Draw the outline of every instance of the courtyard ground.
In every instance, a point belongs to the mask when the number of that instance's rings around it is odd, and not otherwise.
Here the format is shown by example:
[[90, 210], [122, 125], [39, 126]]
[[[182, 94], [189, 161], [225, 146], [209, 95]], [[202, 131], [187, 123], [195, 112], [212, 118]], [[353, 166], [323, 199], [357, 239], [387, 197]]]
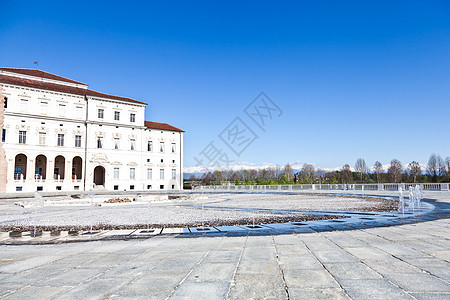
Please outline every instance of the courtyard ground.
[[[193, 238], [179, 238], [184, 235], [157, 236], [147, 239], [40, 245], [0, 246], [0, 297], [7, 299], [100, 299], [108, 298], [159, 299], [325, 299], [450, 299], [450, 219], [443, 219], [404, 225], [353, 230], [301, 233], [284, 235], [199, 237]], [[444, 204], [450, 204], [450, 192], [427, 192], [426, 197]]]

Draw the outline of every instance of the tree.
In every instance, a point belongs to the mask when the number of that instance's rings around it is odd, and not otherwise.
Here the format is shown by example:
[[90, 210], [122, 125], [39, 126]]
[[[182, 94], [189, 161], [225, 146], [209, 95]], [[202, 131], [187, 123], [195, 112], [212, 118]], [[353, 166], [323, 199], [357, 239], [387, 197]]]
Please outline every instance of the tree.
[[376, 175], [377, 181], [377, 183], [380, 183], [381, 175], [384, 171], [382, 164], [378, 161], [376, 161], [373, 168], [374, 168], [374, 171]]
[[355, 164], [355, 169], [360, 175], [360, 180], [363, 181], [364, 176], [367, 172], [367, 167], [364, 159], [362, 158], [358, 158]]
[[321, 168], [317, 168], [316, 172], [315, 173], [316, 178], [318, 178], [319, 182], [320, 185], [322, 183], [322, 179], [326, 178], [325, 177], [326, 171], [322, 170]]
[[215, 170], [212, 175], [212, 181], [216, 184], [221, 184], [226, 180], [224, 172], [219, 170]]
[[212, 180], [212, 173], [210, 172], [206, 173], [204, 173], [201, 178], [203, 186], [204, 185], [210, 185]]
[[235, 182], [239, 180], [240, 178], [239, 173], [235, 171], [233, 171], [230, 176], [229, 180], [233, 182]]
[[450, 174], [450, 157], [448, 156], [447, 156], [445, 161], [446, 167], [446, 173], [449, 174]]
[[411, 176], [412, 180], [413, 183], [417, 182], [417, 177], [421, 175], [422, 171], [420, 165], [417, 161], [413, 161], [408, 164], [409, 175]]
[[436, 182], [437, 180], [438, 169], [439, 169], [437, 156], [433, 153], [430, 157], [428, 161], [427, 169], [427, 173], [432, 177], [433, 182]]
[[390, 164], [390, 166], [388, 170], [389, 175], [390, 173], [391, 181], [392, 179], [394, 183], [400, 182], [402, 173], [403, 167], [400, 161], [396, 159], [393, 159]]
[[263, 169], [263, 171], [262, 169], [259, 175], [261, 179], [262, 177], [263, 181], [267, 181], [269, 178], [269, 173], [267, 169]]
[[293, 174], [293, 170], [289, 163], [285, 165], [283, 173], [287, 176], [288, 180], [292, 180]]
[[446, 175], [446, 165], [444, 161], [439, 154], [438, 156], [437, 154], [437, 161], [438, 171], [438, 175], [442, 177]]
[[341, 182], [346, 184], [351, 182], [352, 176], [352, 172], [349, 165], [347, 164], [346, 164], [342, 167], [341, 176]]
[[315, 172], [314, 166], [310, 164], [305, 163], [302, 168], [299, 175], [300, 175], [301, 181], [305, 183], [312, 183], [314, 182]]

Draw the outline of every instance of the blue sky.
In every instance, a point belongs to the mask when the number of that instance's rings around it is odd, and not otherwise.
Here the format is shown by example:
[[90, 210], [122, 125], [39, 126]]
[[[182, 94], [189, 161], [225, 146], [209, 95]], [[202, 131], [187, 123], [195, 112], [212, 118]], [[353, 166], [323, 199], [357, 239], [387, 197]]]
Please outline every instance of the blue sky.
[[[333, 168], [348, 163], [353, 166], [357, 158], [363, 157], [370, 166], [377, 160], [385, 164], [395, 157], [405, 164], [413, 160], [426, 163], [431, 152], [450, 157], [449, 119], [450, 99], [450, 5], [448, 1], [326, 1], [289, 2], [241, 1], [134, 1], [124, 2], [104, 1], [2, 1], [0, 66], [34, 68], [33, 61], [39, 61], [40, 69], [87, 83], [95, 90], [130, 97], [148, 103], [146, 119], [172, 124], [185, 130], [185, 167], [195, 166], [195, 158], [212, 141], [235, 162], [257, 165], [269, 163], [308, 162], [323, 168]], [[240, 156], [236, 155], [217, 137], [235, 117], [239, 117], [259, 136]], [[270, 120], [264, 133], [242, 111], [262, 90], [284, 111], [281, 117]]]

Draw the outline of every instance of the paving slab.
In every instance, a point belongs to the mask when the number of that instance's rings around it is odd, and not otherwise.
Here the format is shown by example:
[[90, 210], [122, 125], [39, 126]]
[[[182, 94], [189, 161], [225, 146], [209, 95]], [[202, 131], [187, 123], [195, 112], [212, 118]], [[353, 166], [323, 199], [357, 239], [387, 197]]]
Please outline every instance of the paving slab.
[[70, 289], [71, 288], [65, 287], [55, 287], [51, 286], [45, 287], [28, 286], [18, 290], [11, 294], [10, 294], [2, 299], [53, 299], [57, 295]]
[[181, 281], [188, 273], [173, 272], [155, 272], [144, 274], [121, 289], [113, 294], [111, 298], [116, 297], [120, 298], [125, 297], [132, 297], [141, 296], [150, 297], [154, 296], [167, 297], [174, 291]]
[[343, 300], [349, 300], [350, 298], [343, 289], [339, 288], [322, 288], [318, 289], [308, 288], [289, 288], [289, 299], [296, 300], [324, 300], [328, 299]]
[[324, 263], [325, 267], [332, 276], [339, 279], [382, 279], [381, 275], [368, 267], [362, 263]]
[[334, 250], [330, 251], [324, 250], [326, 251], [313, 251], [313, 253], [321, 263], [340, 263], [344, 262], [351, 263], [355, 263], [359, 261], [359, 260], [354, 257], [344, 250]]
[[228, 295], [228, 299], [288, 299], [288, 298], [281, 275], [276, 277], [272, 276], [260, 275], [239, 275], [239, 274], [235, 276], [234, 281], [231, 286], [230, 291]]
[[235, 272], [236, 266], [229, 262], [227, 263], [223, 262], [219, 263], [213, 263], [205, 261], [194, 268], [193, 272], [186, 278], [186, 282], [201, 283], [206, 283], [210, 282], [217, 283], [230, 283], [232, 279]]
[[348, 296], [353, 299], [413, 299], [410, 295], [405, 292], [388, 281], [381, 279], [338, 279], [339, 283], [345, 291]]
[[411, 294], [415, 299], [422, 300], [445, 300], [450, 299], [450, 293], [413, 293]]
[[242, 261], [239, 265], [238, 269], [237, 270], [237, 274], [246, 275], [260, 275], [277, 276], [281, 273], [280, 272], [279, 266], [277, 261]]
[[230, 283], [210, 282], [186, 282], [179, 287], [175, 291], [171, 296], [170, 299], [195, 299], [202, 300], [221, 299], [225, 299], [229, 288]]
[[429, 274], [425, 273], [391, 273], [386, 275], [385, 275], [389, 280], [400, 287], [406, 291], [411, 292], [445, 292], [450, 293], [450, 287], [449, 283], [441, 279]]

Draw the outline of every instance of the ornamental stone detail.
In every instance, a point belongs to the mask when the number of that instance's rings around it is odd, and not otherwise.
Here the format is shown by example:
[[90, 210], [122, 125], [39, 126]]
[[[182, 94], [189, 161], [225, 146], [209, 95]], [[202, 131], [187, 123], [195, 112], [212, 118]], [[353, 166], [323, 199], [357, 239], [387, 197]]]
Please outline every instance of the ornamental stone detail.
[[91, 163], [104, 164], [108, 164], [109, 162], [108, 156], [106, 154], [102, 153], [97, 153], [92, 155], [90, 161]]

